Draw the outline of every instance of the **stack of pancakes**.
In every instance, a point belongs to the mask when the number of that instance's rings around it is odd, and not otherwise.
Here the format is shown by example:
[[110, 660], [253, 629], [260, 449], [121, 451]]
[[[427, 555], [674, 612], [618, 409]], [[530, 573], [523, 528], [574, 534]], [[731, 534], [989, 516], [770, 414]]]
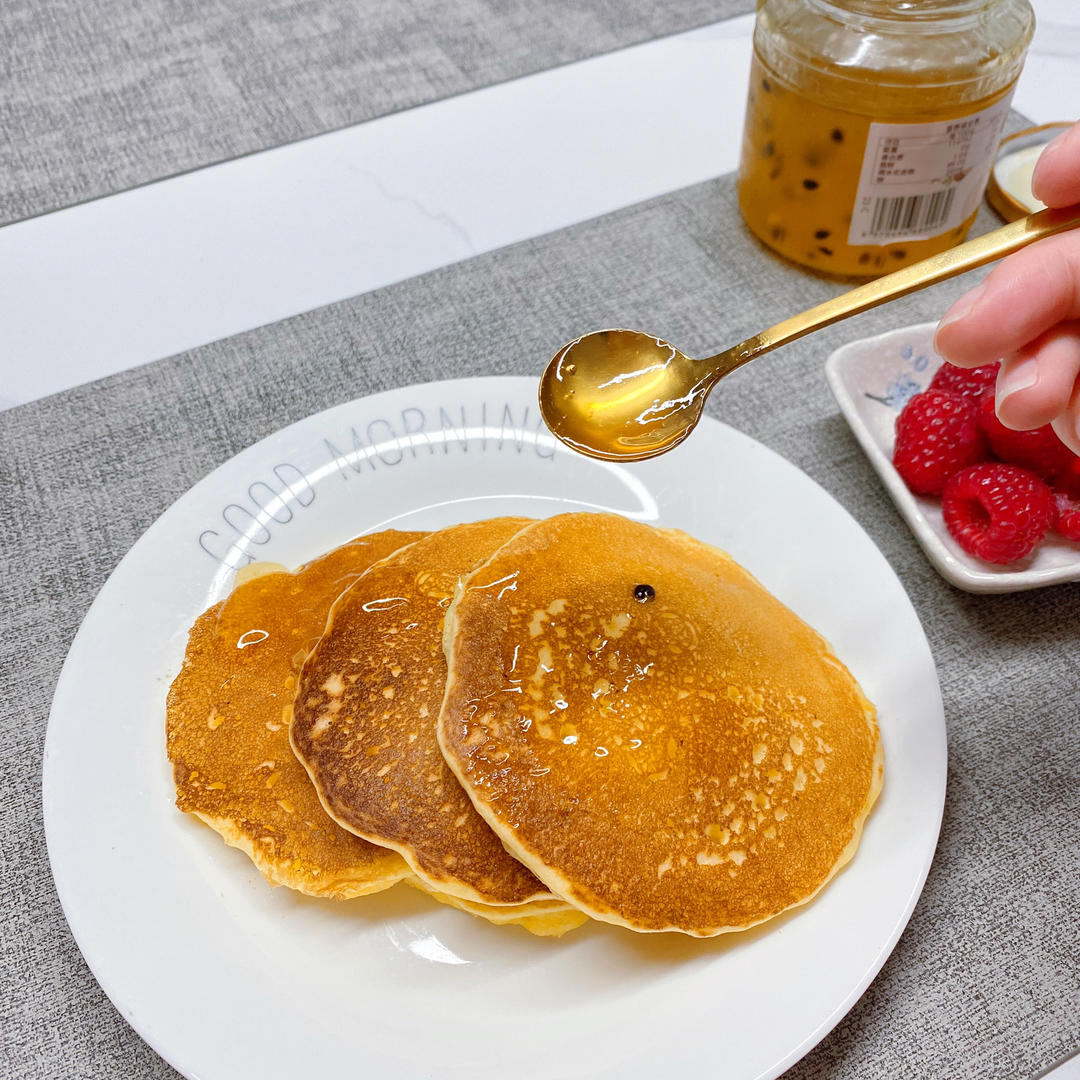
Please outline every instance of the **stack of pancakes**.
[[383, 532], [353, 541], [297, 569], [261, 566], [197, 621], [168, 700], [167, 741], [181, 809], [196, 815], [249, 855], [267, 879], [319, 897], [352, 898], [405, 881], [468, 913], [555, 937], [593, 917], [641, 931], [677, 931], [703, 937], [751, 927], [812, 898], [851, 856], [882, 782], [881, 747], [873, 708], [825, 642], [725, 554], [682, 534], [600, 514], [565, 514], [542, 521], [502, 517], [424, 533]]

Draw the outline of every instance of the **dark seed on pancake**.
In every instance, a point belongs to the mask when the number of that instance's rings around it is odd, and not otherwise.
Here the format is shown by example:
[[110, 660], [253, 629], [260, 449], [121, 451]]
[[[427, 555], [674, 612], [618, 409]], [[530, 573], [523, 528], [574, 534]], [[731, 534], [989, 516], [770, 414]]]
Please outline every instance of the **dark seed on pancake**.
[[[873, 708], [826, 642], [725, 554], [680, 533], [609, 515], [567, 513], [526, 526], [465, 580], [451, 607], [447, 681], [438, 722], [438, 745], [471, 802], [505, 847], [554, 892], [595, 918], [641, 931], [674, 931], [705, 938], [755, 925], [811, 899], [852, 855], [881, 783], [880, 739]], [[651, 584], [656, 599], [628, 613], [627, 581]]]
[[655, 598], [655, 590], [653, 586], [648, 584], [636, 584], [634, 590], [634, 596], [637, 601], [644, 603], [651, 601]]

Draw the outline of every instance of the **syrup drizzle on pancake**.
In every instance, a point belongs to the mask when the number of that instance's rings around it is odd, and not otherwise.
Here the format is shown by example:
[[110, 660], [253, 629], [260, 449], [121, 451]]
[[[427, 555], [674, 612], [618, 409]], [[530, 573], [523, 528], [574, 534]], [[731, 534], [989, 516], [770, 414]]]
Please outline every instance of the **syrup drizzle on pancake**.
[[294, 707], [291, 740], [332, 818], [357, 835], [398, 851], [429, 889], [486, 905], [519, 905], [530, 900], [552, 900], [550, 892], [506, 850], [476, 812], [439, 752], [435, 726], [445, 687], [446, 664], [443, 652], [444, 617], [460, 579], [527, 523], [528, 519], [502, 518], [450, 527], [412, 545], [371, 569], [332, 609], [327, 631], [304, 665]]
[[[725, 554], [685, 536], [607, 515], [577, 514], [551, 518], [521, 531], [470, 577], [450, 613], [449, 678], [438, 730], [443, 752], [478, 810], [512, 852], [554, 891], [597, 918], [645, 931], [674, 930], [703, 937], [749, 927], [811, 898], [851, 855], [881, 782], [880, 746], [873, 708], [824, 641]], [[634, 594], [643, 582], [653, 587], [644, 603]]]
[[190, 633], [183, 665], [168, 694], [166, 726], [168, 756], [172, 762], [179, 808], [204, 820], [230, 844], [245, 851], [268, 880], [312, 895], [347, 898], [385, 889], [407, 875], [408, 869], [401, 857], [344, 831], [325, 814], [301, 764], [294, 758], [288, 736], [289, 713], [300, 663], [321, 634], [332, 601], [375, 562], [424, 534], [389, 531], [349, 542], [290, 573], [279, 567], [246, 568], [230, 596], [199, 616]]

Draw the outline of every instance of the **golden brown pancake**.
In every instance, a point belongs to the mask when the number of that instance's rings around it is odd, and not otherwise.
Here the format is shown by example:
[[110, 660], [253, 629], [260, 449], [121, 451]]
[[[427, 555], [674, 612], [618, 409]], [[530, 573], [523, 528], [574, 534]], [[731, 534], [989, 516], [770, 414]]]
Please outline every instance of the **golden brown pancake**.
[[825, 641], [724, 553], [673, 530], [661, 530], [610, 515], [568, 514], [537, 523], [521, 531], [468, 579], [448, 615], [449, 676], [438, 728], [442, 752], [480, 813], [511, 852], [553, 891], [596, 918], [642, 931], [679, 931], [700, 937], [745, 929], [809, 900], [855, 852], [862, 826], [881, 786], [881, 751], [874, 709]]
[[409, 873], [400, 856], [341, 829], [326, 815], [302, 765], [295, 759], [288, 738], [288, 716], [300, 662], [322, 633], [332, 601], [376, 561], [426, 534], [389, 531], [351, 541], [292, 572], [270, 572], [242, 581], [226, 599], [203, 613], [191, 630], [182, 669], [171, 686], [167, 706], [167, 750], [173, 766], [178, 808], [202, 819], [232, 845], [246, 852], [270, 883], [287, 885], [310, 895], [348, 898], [385, 889]]
[[291, 733], [293, 748], [306, 767], [327, 811], [339, 824], [361, 837], [398, 851], [430, 890], [492, 907], [553, 899], [533, 875], [510, 856], [475, 811], [441, 756], [434, 727], [443, 696], [446, 668], [442, 644], [444, 616], [459, 581], [527, 523], [527, 519], [501, 518], [455, 526], [432, 534], [373, 567], [333, 605], [326, 632], [303, 665], [294, 703]]

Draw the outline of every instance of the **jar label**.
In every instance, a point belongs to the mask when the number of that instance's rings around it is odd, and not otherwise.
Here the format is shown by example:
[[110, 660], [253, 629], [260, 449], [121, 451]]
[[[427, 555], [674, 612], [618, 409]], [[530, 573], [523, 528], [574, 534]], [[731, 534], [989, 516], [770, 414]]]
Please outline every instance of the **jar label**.
[[957, 227], [975, 211], [986, 185], [1012, 97], [1011, 93], [986, 109], [951, 120], [922, 123], [874, 123], [870, 124], [848, 238], [849, 245], [879, 245], [932, 238]]

